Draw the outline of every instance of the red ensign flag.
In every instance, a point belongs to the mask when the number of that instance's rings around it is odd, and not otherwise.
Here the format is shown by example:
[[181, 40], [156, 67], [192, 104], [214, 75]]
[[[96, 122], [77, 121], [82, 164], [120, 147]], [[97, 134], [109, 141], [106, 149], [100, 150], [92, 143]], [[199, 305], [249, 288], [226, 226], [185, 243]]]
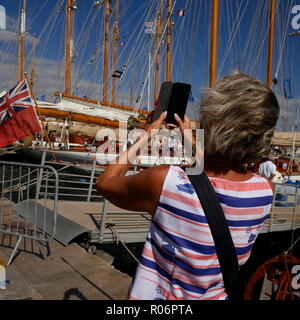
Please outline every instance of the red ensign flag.
[[12, 143], [32, 135], [37, 132], [41, 132], [42, 130], [38, 121], [35, 111], [33, 107], [27, 82], [25, 79], [4, 95], [5, 96], [0, 97], [0, 147], [4, 147]]

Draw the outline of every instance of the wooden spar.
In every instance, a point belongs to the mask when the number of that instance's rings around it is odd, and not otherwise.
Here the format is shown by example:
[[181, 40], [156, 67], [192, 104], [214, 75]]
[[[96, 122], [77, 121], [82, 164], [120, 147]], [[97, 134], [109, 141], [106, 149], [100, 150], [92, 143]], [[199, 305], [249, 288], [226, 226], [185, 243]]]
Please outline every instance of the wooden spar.
[[160, 68], [160, 50], [159, 45], [160, 47], [160, 42], [162, 34], [162, 21], [161, 17], [162, 11], [162, 7], [160, 7], [160, 9], [157, 15], [157, 21], [156, 40], [156, 49], [157, 51], [155, 59], [155, 74], [154, 93], [154, 101], [156, 101], [158, 97], [159, 92]]
[[110, 121], [110, 120], [99, 117], [84, 115], [76, 113], [48, 108], [40, 108], [40, 112], [42, 116], [57, 118], [62, 119], [67, 119], [70, 121], [77, 121], [85, 123], [92, 124], [107, 126], [116, 127], [123, 127], [121, 126], [127, 127], [127, 125], [125, 122], [124, 124], [118, 121]]
[[67, 0], [66, 7], [66, 38], [65, 43], [66, 41], [65, 48], [65, 94], [71, 94], [72, 81], [72, 77], [71, 56], [73, 51], [74, 35], [74, 12], [76, 8], [74, 1], [75, 0]]
[[172, 0], [167, 0], [167, 30], [166, 41], [167, 45], [166, 60], [166, 73], [165, 80], [167, 81], [171, 81], [172, 65], [171, 67], [172, 60], [171, 62], [172, 56], [172, 39], [171, 20]]
[[99, 105], [100, 104], [104, 106], [111, 107], [122, 110], [135, 112], [142, 115], [146, 115], [150, 114], [150, 112], [146, 110], [137, 110], [133, 108], [119, 105], [109, 103], [102, 101], [94, 100], [87, 98], [80, 97], [68, 95], [63, 95], [57, 92], [56, 91], [55, 95], [58, 96], [72, 99], [80, 101], [87, 102]]
[[70, 56], [70, 29], [71, 31], [70, 23], [71, 25], [70, 13], [71, 1], [73, 0], [67, 0], [66, 5], [66, 26], [65, 45], [65, 94], [69, 94], [70, 82]]
[[215, 83], [216, 79], [217, 61], [217, 51], [218, 31], [218, 10], [219, 4], [218, 0], [213, 0], [212, 5], [212, 20], [211, 41], [211, 51], [210, 56], [211, 54], [210, 61], [210, 87], [212, 87]]
[[71, 65], [71, 39], [70, 41], [71, 35], [71, 8], [73, 0], [67, 0], [66, 3], [66, 24], [65, 45], [65, 94], [70, 94], [71, 82], [71, 77], [70, 73]]
[[26, 0], [23, 0], [23, 9], [21, 10], [20, 32], [18, 43], [18, 82], [22, 81], [24, 76], [24, 45], [25, 31], [26, 33], [25, 27], [26, 7]]
[[270, 88], [271, 88], [272, 84], [272, 73], [273, 57], [274, 37], [274, 32], [275, 12], [275, 0], [270, 0], [270, 6], [269, 25], [269, 31], [268, 48], [268, 52], [267, 71], [267, 87]]
[[36, 34], [34, 34], [33, 47], [32, 65], [32, 67], [30, 81], [30, 86], [32, 92], [33, 88], [35, 81], [35, 57], [36, 45], [37, 41]]
[[105, 15], [104, 40], [104, 44], [103, 51], [104, 49], [103, 58], [103, 77], [102, 82], [103, 80], [102, 87], [103, 85], [102, 96], [102, 100], [107, 103], [107, 99], [108, 75], [108, 61], [109, 63], [108, 56], [108, 51], [109, 27], [110, 7], [110, 0], [105, 0]]
[[[119, 0], [116, 0], [115, 7], [115, 20], [113, 32], [113, 73], [116, 69], [117, 59], [117, 48], [119, 37], [118, 17], [119, 5]], [[111, 103], [114, 104], [115, 102], [116, 81], [116, 77], [112, 77], [112, 82], [111, 97], [112, 95]]]

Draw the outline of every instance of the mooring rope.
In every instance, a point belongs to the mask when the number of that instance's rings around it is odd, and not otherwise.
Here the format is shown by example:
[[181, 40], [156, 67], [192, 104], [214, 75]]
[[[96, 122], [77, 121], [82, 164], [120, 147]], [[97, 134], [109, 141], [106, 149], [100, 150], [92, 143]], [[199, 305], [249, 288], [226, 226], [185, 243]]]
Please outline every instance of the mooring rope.
[[121, 238], [118, 233], [115, 229], [112, 224], [107, 223], [106, 225], [112, 232], [116, 238], [117, 242], [118, 245], [119, 241], [125, 248], [132, 257], [138, 264], [139, 262], [139, 261], [131, 251], [126, 245], [124, 241]]

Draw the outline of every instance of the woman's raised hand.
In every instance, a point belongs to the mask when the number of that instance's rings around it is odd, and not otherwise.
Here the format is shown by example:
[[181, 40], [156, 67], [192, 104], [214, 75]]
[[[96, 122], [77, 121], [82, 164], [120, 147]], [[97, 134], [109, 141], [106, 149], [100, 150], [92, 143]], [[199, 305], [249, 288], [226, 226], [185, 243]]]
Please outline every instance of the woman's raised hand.
[[167, 114], [167, 111], [166, 111], [162, 113], [158, 119], [152, 122], [147, 124], [145, 130], [146, 130], [148, 134], [152, 135], [151, 131], [154, 130], [159, 130], [162, 124], [166, 118]]
[[178, 124], [182, 132], [182, 134], [184, 134], [184, 130], [187, 129], [191, 129], [190, 120], [185, 114], [183, 122], [182, 120], [175, 112], [174, 117]]

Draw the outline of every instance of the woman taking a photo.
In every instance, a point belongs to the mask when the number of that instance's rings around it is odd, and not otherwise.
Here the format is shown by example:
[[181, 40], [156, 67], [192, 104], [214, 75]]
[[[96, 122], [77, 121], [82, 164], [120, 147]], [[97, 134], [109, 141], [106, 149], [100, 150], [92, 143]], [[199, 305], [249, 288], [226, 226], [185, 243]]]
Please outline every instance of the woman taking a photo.
[[[132, 161], [137, 149], [150, 140], [153, 129], [159, 129], [167, 114], [162, 114], [158, 120], [150, 124], [139, 140], [128, 150], [119, 156], [117, 163], [109, 166], [97, 181], [97, 189], [101, 195], [119, 207], [135, 211], [146, 211], [152, 215], [149, 231], [138, 267], [129, 294], [129, 299], [165, 300], [172, 299], [227, 299], [221, 269], [208, 223], [197, 195], [187, 175], [180, 167], [163, 165], [144, 170], [135, 175], [125, 176], [130, 166], [128, 159]], [[201, 103], [199, 118], [199, 128], [204, 129], [204, 146], [205, 172], [216, 192], [228, 224], [240, 267], [249, 259], [253, 244], [262, 225], [269, 212], [273, 195], [272, 188], [266, 179], [245, 170], [247, 164], [259, 159], [268, 152], [279, 112], [279, 107], [275, 94], [260, 81], [240, 73], [236, 73], [219, 80], [214, 87], [207, 90]], [[184, 121], [175, 116], [182, 133], [191, 126], [186, 116]]]

